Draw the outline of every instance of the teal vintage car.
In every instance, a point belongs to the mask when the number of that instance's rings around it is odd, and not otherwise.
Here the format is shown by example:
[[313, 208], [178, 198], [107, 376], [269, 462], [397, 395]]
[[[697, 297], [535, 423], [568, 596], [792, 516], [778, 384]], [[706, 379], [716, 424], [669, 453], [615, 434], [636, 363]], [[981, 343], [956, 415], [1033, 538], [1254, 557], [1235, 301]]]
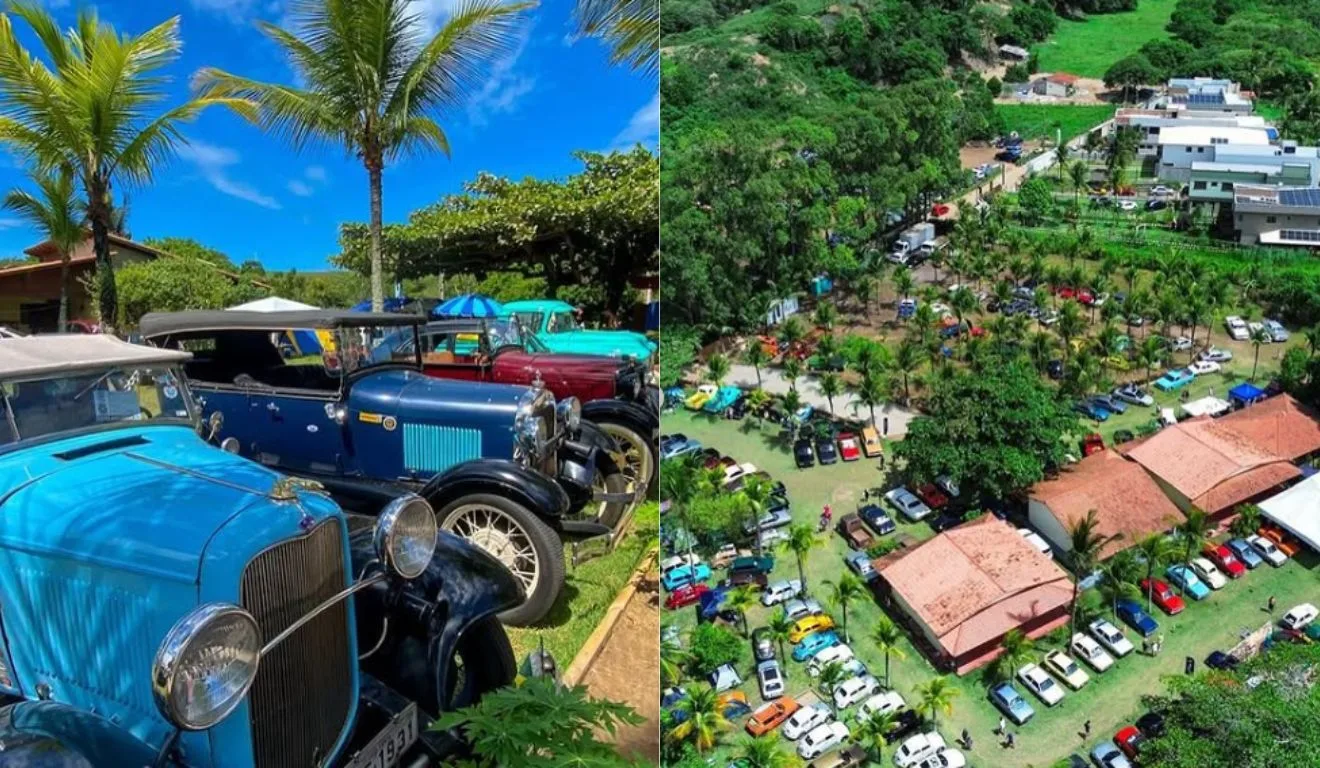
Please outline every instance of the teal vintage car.
[[553, 352], [624, 357], [631, 357], [648, 363], [655, 354], [656, 344], [640, 333], [618, 330], [593, 330], [584, 328], [578, 319], [574, 307], [564, 301], [545, 299], [508, 302], [503, 305], [503, 315], [515, 318]]

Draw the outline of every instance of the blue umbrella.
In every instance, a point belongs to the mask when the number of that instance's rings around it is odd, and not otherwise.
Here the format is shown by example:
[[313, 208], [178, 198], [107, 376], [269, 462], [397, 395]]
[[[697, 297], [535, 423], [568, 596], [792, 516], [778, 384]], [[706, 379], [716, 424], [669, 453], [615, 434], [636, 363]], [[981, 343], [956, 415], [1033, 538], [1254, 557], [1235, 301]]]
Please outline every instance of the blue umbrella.
[[490, 297], [480, 294], [463, 294], [445, 301], [432, 310], [432, 315], [436, 317], [492, 318], [499, 316], [502, 310], [501, 305]]

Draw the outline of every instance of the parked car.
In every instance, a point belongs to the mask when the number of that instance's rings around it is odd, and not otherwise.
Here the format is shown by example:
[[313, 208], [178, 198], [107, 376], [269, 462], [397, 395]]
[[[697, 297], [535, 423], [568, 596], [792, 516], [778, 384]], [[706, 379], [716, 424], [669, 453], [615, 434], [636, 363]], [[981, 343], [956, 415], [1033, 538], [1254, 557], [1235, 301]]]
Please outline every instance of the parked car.
[[840, 640], [835, 632], [831, 630], [826, 630], [807, 635], [795, 645], [792, 656], [795, 661], [802, 662], [812, 658], [821, 651], [838, 644]]
[[816, 653], [807, 664], [806, 669], [810, 676], [817, 677], [823, 668], [828, 664], [836, 662], [842, 665], [854, 659], [854, 654], [851, 648], [845, 644], [836, 644]]
[[887, 535], [896, 531], [896, 525], [880, 506], [872, 504], [868, 504], [861, 507], [858, 511], [859, 517], [878, 535]]
[[1134, 384], [1126, 384], [1114, 389], [1113, 395], [1119, 399], [1131, 404], [1149, 407], [1154, 405], [1154, 399], [1145, 390]]
[[838, 446], [841, 459], [846, 462], [855, 461], [861, 458], [861, 447], [858, 438], [853, 434], [849, 432], [843, 432], [838, 435]]
[[902, 710], [906, 705], [902, 696], [896, 691], [891, 690], [872, 695], [859, 706], [856, 718], [860, 721], [870, 720], [873, 715], [881, 713], [893, 714]]
[[836, 529], [852, 549], [865, 551], [875, 544], [875, 539], [861, 519], [858, 514], [848, 514], [841, 517], [836, 525]]
[[1217, 569], [1211, 561], [1203, 557], [1197, 557], [1190, 562], [1192, 570], [1200, 580], [1212, 590], [1219, 590], [1227, 584], [1227, 579], [1222, 572]]
[[661, 572], [661, 584], [668, 591], [672, 592], [684, 586], [706, 581], [711, 577], [711, 571], [709, 566], [700, 562], [694, 564], [682, 563]]
[[1240, 316], [1227, 316], [1224, 321], [1227, 332], [1232, 339], [1240, 341], [1247, 340], [1250, 334], [1246, 323]]
[[876, 577], [877, 573], [872, 566], [870, 556], [864, 551], [850, 553], [844, 557], [850, 569], [865, 581], [870, 581]]
[[1202, 351], [1197, 355], [1198, 360], [1207, 362], [1222, 363], [1230, 361], [1233, 356], [1231, 351], [1212, 346]]
[[1196, 374], [1188, 369], [1179, 368], [1167, 371], [1155, 381], [1154, 386], [1162, 391], [1175, 391], [1185, 386], [1193, 380]]
[[[1175, 615], [1181, 613], [1185, 608], [1185, 601], [1171, 589], [1168, 584], [1161, 580], [1141, 579], [1140, 586], [1143, 595], [1148, 595], [1153, 603], [1168, 615]], [[1123, 602], [1121, 600], [1116, 609], [1119, 617], [1130, 625], [1142, 632], [1143, 636], [1147, 636], [1158, 627], [1147, 629], [1135, 623], [1142, 621], [1132, 613], [1132, 619], [1125, 612]]]
[[807, 438], [801, 438], [794, 442], [793, 451], [796, 465], [800, 468], [808, 468], [814, 466], [815, 462], [815, 451], [811, 440]]
[[659, 445], [661, 459], [668, 459], [699, 452], [702, 448], [702, 444], [698, 441], [691, 439], [681, 433], [662, 437]]
[[1122, 414], [1126, 412], [1127, 406], [1122, 399], [1106, 394], [1098, 394], [1089, 398], [1092, 402], [1108, 411], [1112, 414]]
[[822, 465], [830, 465], [838, 462], [838, 452], [835, 444], [832, 438], [828, 436], [823, 435], [817, 437], [814, 443], [818, 462]]
[[1165, 197], [1174, 195], [1175, 191], [1166, 185], [1160, 184], [1151, 188], [1149, 195], [1153, 197]]
[[708, 413], [723, 415], [743, 396], [742, 390], [738, 387], [729, 385], [719, 387], [715, 395], [702, 406], [702, 410]]
[[1044, 658], [1044, 666], [1065, 682], [1072, 690], [1079, 690], [1089, 681], [1089, 677], [1072, 658], [1062, 651], [1055, 650], [1047, 653]]
[[1082, 633], [1077, 633], [1072, 636], [1069, 648], [1074, 655], [1089, 665], [1096, 671], [1102, 673], [1110, 668], [1114, 663], [1113, 659], [1096, 641], [1093, 637]]
[[865, 426], [861, 432], [861, 444], [864, 455], [869, 458], [880, 457], [883, 453], [883, 446], [875, 428], [871, 426]]
[[1207, 667], [1218, 670], [1231, 670], [1236, 669], [1240, 662], [1235, 657], [1228, 653], [1219, 650], [1215, 650], [1208, 655], [1205, 661]]
[[751, 555], [750, 550], [741, 550], [731, 543], [721, 545], [711, 559], [710, 567], [718, 569], [725, 568], [737, 557], [747, 556]]
[[789, 642], [798, 643], [806, 636], [813, 633], [831, 629], [835, 626], [831, 617], [826, 614], [816, 614], [804, 617], [795, 621], [788, 635]]
[[774, 641], [771, 631], [766, 627], [758, 627], [752, 633], [751, 642], [755, 661], [759, 662], [775, 658], [776, 654], [776, 650]]
[[1265, 329], [1275, 343], [1287, 342], [1290, 338], [1290, 334], [1282, 324], [1276, 320], [1271, 319], [1267, 319], [1262, 323]]
[[802, 586], [801, 581], [797, 579], [776, 581], [768, 585], [761, 597], [762, 604], [768, 607], [782, 603], [796, 597], [800, 594]]
[[908, 768], [916, 765], [922, 761], [945, 750], [946, 744], [942, 736], [936, 731], [932, 730], [928, 733], [918, 734], [907, 739], [894, 753], [894, 764], [900, 768]]
[[1287, 557], [1276, 545], [1273, 541], [1259, 535], [1252, 535], [1247, 537], [1247, 541], [1260, 557], [1275, 567], [1280, 567], [1287, 561]]
[[844, 709], [866, 699], [875, 694], [880, 692], [881, 686], [878, 680], [873, 676], [868, 674], [847, 679], [834, 687], [832, 694], [835, 705], [838, 709]]
[[1107, 410], [1095, 402], [1088, 400], [1085, 400], [1074, 403], [1073, 408], [1074, 411], [1097, 422], [1103, 422], [1107, 420], [1110, 414]]
[[792, 621], [811, 615], [823, 613], [823, 608], [819, 602], [814, 599], [793, 599], [783, 604], [782, 610], [785, 617]]
[[914, 494], [933, 511], [937, 511], [946, 506], [949, 502], [949, 498], [942, 490], [932, 483], [925, 483], [914, 488]]
[[947, 510], [929, 519], [929, 524], [932, 529], [938, 533], [957, 526], [964, 522], [964, 513], [960, 511], [953, 511]]
[[685, 584], [670, 592], [665, 601], [665, 607], [672, 610], [693, 605], [699, 602], [702, 595], [710, 591], [710, 587], [702, 582]]
[[612, 330], [593, 330], [584, 328], [578, 319], [576, 309], [566, 302], [548, 299], [512, 301], [503, 305], [502, 315], [516, 319], [526, 331], [535, 335], [551, 352], [627, 357], [649, 364], [658, 346], [643, 334], [630, 331]]
[[[1088, 631], [1107, 651], [1120, 658], [1132, 652], [1134, 647], [1118, 628], [1106, 619], [1095, 619], [1088, 626]], [[1073, 650], [1077, 650], [1076, 644]]]
[[1097, 768], [1132, 768], [1132, 764], [1112, 742], [1105, 741], [1091, 750], [1091, 759]]
[[783, 695], [785, 686], [784, 679], [778, 661], [772, 658], [761, 662], [757, 666], [757, 675], [760, 692], [763, 699], [770, 700]]
[[795, 699], [786, 696], [770, 701], [753, 711], [745, 725], [745, 730], [753, 737], [761, 736], [777, 728], [799, 711], [801, 707]]
[[799, 756], [804, 759], [813, 759], [843, 744], [850, 736], [850, 732], [846, 725], [837, 721], [832, 721], [818, 726], [802, 737], [798, 744], [797, 751]]
[[823, 703], [817, 703], [809, 705], [802, 706], [789, 716], [783, 724], [781, 731], [784, 737], [790, 740], [795, 740], [819, 726], [831, 720], [833, 716], [832, 712], [828, 705]]
[[1028, 663], [1019, 669], [1017, 673], [1018, 680], [1048, 706], [1053, 706], [1064, 698], [1064, 690], [1042, 668], [1033, 663]]
[[[1239, 578], [1244, 575], [1247, 569], [1243, 562], [1237, 557], [1235, 549], [1231, 546], [1231, 541], [1226, 544], [1207, 543], [1202, 550], [1202, 554], [1227, 575], [1231, 579]], [[1246, 543], [1242, 542], [1243, 548], [1254, 553]]]
[[1315, 620], [1318, 612], [1316, 606], [1310, 603], [1304, 603], [1290, 609], [1279, 621], [1280, 626], [1292, 630], [1302, 630]]
[[1136, 726], [1125, 726], [1115, 734], [1114, 742], [1129, 759], [1136, 760], [1145, 737]]
[[914, 522], [919, 521], [931, 514], [931, 509], [905, 487], [900, 486], [886, 492], [884, 496], [885, 500], [907, 519]]
[[1244, 566], [1248, 569], [1254, 569], [1264, 563], [1264, 560], [1252, 544], [1241, 538], [1235, 538], [1228, 541], [1224, 544], [1240, 562]]
[[860, 768], [868, 763], [869, 757], [865, 748], [857, 744], [853, 744], [838, 752], [825, 755], [809, 764], [808, 768]]
[[[1134, 629], [1143, 637], [1149, 637], [1158, 631], [1159, 626], [1155, 619], [1149, 615], [1145, 611], [1137, 601], [1129, 599], [1121, 599], [1116, 602], [1115, 613], [1119, 619]], [[1181, 604], [1180, 598], [1177, 603]]]
[[[537, 621], [549, 611], [564, 585], [563, 537], [608, 536], [641, 492], [612, 457], [622, 453], [617, 442], [582, 416], [580, 402], [570, 397], [559, 402], [547, 388], [434, 379], [423, 374], [416, 363], [374, 362], [367, 342], [373, 335], [410, 327], [415, 335], [422, 317], [329, 310], [291, 312], [207, 311], [147, 314], [139, 323], [143, 338], [160, 348], [199, 350], [183, 367], [206, 416], [220, 412], [223, 422], [216, 436], [230, 449], [279, 470], [319, 483], [339, 502], [350, 509], [378, 509], [387, 500], [408, 492], [423, 496], [436, 510], [439, 528], [475, 542], [500, 559], [521, 580], [528, 599], [501, 617], [506, 624], [523, 625]], [[291, 329], [315, 331], [334, 341], [319, 342], [320, 356], [310, 363], [285, 359], [272, 339]]]
[[1163, 735], [1166, 729], [1165, 719], [1164, 715], [1159, 712], [1153, 711], [1149, 711], [1137, 719], [1136, 726], [1142, 733], [1149, 738], [1156, 738]]
[[1022, 725], [1034, 716], [1034, 710], [1030, 705], [1018, 692], [1011, 682], [1001, 682], [990, 689], [989, 695], [991, 702], [1013, 722], [1018, 725]]
[[775, 508], [766, 512], [757, 520], [744, 523], [744, 531], [749, 535], [759, 530], [763, 531], [787, 526], [792, 523], [792, 517], [790, 511], [785, 508]]
[[1286, 557], [1294, 557], [1303, 549], [1300, 542], [1290, 534], [1274, 524], [1265, 523], [1258, 530], [1259, 535], [1273, 542]]
[[1170, 582], [1180, 588], [1185, 595], [1189, 595], [1195, 600], [1202, 600], [1208, 597], [1210, 593], [1210, 588], [1200, 580], [1193, 569], [1183, 564], [1170, 565], [1166, 570], [1166, 575]]
[[1186, 370], [1197, 376], [1208, 375], [1214, 373], [1222, 372], [1222, 367], [1219, 363], [1202, 360], [1196, 360], [1189, 364]]

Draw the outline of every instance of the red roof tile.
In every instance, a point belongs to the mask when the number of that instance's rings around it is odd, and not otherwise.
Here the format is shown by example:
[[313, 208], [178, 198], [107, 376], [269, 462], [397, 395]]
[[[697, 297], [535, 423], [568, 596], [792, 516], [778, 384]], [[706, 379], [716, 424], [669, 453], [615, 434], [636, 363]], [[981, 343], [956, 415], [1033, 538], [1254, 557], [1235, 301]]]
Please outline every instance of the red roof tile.
[[1320, 418], [1313, 410], [1302, 405], [1289, 395], [1285, 394], [1269, 398], [1219, 419], [1219, 423], [1230, 427], [1267, 451], [1283, 458], [1294, 460], [1320, 450]]

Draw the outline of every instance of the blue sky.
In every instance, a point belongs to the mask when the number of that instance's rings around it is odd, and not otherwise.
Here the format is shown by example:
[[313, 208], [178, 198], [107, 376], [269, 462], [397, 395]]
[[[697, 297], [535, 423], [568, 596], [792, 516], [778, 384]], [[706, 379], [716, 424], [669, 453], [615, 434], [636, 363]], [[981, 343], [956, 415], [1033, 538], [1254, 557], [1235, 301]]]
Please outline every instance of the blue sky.
[[[513, 177], [564, 177], [579, 169], [571, 151], [629, 148], [637, 141], [654, 148], [658, 127], [658, 95], [656, 78], [608, 64], [608, 50], [595, 41], [572, 39], [571, 0], [545, 0], [529, 13], [527, 29], [509, 55], [494, 64], [466, 107], [440, 119], [450, 138], [452, 159], [439, 154], [407, 157], [385, 171], [384, 220], [402, 222], [410, 211], [439, 199], [482, 171]], [[273, 269], [325, 270], [328, 257], [337, 252], [338, 224], [368, 219], [368, 184], [361, 164], [337, 148], [308, 148], [299, 153], [229, 113], [214, 109], [184, 128], [190, 142], [148, 188], [130, 190], [130, 230], [135, 238], [187, 236], [227, 253], [236, 262], [254, 258]], [[254, 26], [255, 19], [282, 20], [283, 0], [107, 0], [95, 4], [102, 18], [129, 32], [138, 33], [176, 13], [182, 17], [183, 54], [169, 72], [178, 99], [187, 93], [189, 76], [201, 67], [212, 66], [263, 80], [291, 82], [292, 72], [276, 48]], [[0, 211], [0, 256], [15, 256], [39, 238], [33, 229]], [[460, 0], [412, 0], [427, 25], [437, 25]], [[45, 0], [62, 24], [72, 23], [78, 0]], [[0, 186], [6, 189], [26, 183], [23, 170], [5, 162], [0, 169]]]

